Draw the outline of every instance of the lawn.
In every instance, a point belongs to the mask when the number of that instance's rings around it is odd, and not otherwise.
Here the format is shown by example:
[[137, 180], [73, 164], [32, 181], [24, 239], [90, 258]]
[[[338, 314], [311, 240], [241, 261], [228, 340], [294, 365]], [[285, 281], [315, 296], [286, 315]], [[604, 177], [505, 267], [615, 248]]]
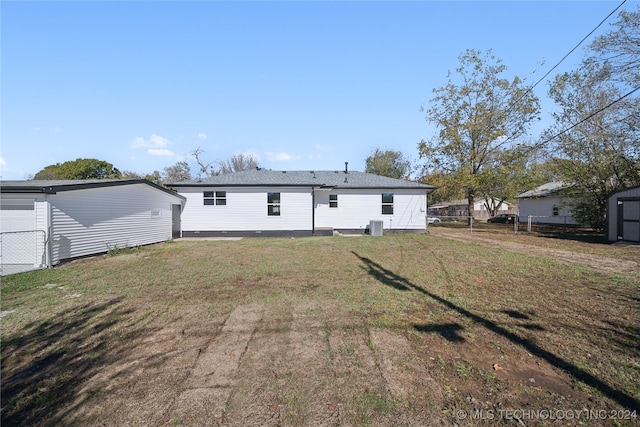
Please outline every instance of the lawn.
[[[465, 241], [435, 230], [428, 235], [386, 235], [382, 237], [320, 237], [296, 239], [255, 238], [236, 241], [175, 241], [76, 261], [56, 268], [2, 278], [2, 425], [238, 425], [496, 425], [547, 425], [561, 419], [562, 425], [638, 425], [640, 398], [640, 276], [636, 270], [640, 249], [535, 237], [514, 237], [508, 233], [473, 232], [478, 241]], [[625, 263], [626, 270], [617, 272], [589, 259]]]

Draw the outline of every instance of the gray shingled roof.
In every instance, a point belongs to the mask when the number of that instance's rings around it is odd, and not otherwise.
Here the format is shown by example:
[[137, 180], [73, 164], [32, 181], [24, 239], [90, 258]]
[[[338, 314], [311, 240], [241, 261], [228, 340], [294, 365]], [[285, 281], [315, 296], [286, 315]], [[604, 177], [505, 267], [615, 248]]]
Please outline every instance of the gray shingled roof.
[[184, 197], [167, 188], [163, 187], [144, 179], [135, 179], [131, 180], [123, 179], [106, 179], [104, 180], [34, 180], [12, 181], [0, 181], [0, 191], [3, 193], [37, 193], [54, 194], [61, 191], [69, 191], [83, 189], [124, 185], [139, 184], [141, 183], [168, 193], [185, 201]]
[[532, 198], [543, 197], [560, 194], [564, 190], [570, 187], [566, 183], [558, 181], [554, 181], [542, 185], [532, 190], [530, 190], [519, 195], [515, 198]]
[[174, 187], [206, 186], [305, 186], [351, 188], [418, 188], [428, 190], [434, 189], [436, 187], [411, 181], [380, 176], [373, 174], [354, 171], [279, 171], [260, 169], [254, 169], [210, 177], [199, 180], [191, 180], [167, 185]]

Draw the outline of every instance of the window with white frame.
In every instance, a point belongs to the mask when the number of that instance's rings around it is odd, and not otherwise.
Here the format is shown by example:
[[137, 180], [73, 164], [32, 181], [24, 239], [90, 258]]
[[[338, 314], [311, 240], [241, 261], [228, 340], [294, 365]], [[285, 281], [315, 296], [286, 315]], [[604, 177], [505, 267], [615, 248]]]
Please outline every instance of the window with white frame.
[[329, 197], [329, 207], [332, 208], [337, 208], [338, 206], [338, 195], [336, 194], [330, 194]]
[[268, 192], [267, 195], [267, 208], [268, 216], [280, 216], [280, 192]]
[[385, 215], [391, 215], [393, 214], [393, 210], [394, 194], [392, 193], [382, 193], [382, 214]]
[[204, 205], [226, 205], [226, 191], [205, 191], [203, 194]]

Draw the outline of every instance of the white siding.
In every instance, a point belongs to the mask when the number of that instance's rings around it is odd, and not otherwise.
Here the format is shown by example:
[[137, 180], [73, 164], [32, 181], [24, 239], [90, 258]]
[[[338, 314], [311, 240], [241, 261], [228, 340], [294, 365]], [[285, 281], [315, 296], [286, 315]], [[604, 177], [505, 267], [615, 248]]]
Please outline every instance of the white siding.
[[[207, 231], [242, 231], [311, 230], [312, 224], [312, 199], [310, 187], [297, 189], [285, 188], [204, 188], [180, 188], [180, 194], [187, 199], [182, 215], [182, 232]], [[268, 216], [267, 211], [267, 192], [279, 192], [281, 196], [281, 216]], [[204, 191], [226, 191], [226, 205], [204, 205], [203, 198]]]
[[177, 199], [169, 194], [144, 184], [103, 187], [60, 192], [49, 196], [51, 203], [52, 252], [53, 265], [64, 259], [105, 252], [116, 247], [131, 247], [165, 241], [171, 238], [171, 202], [175, 203]]
[[[316, 191], [316, 213], [315, 224], [317, 228], [330, 227], [336, 229], [363, 230], [368, 226], [371, 220], [383, 221], [384, 229], [424, 230], [426, 226], [426, 192], [418, 190], [350, 190], [321, 191]], [[382, 192], [394, 193], [393, 215], [382, 215]], [[335, 194], [338, 198], [338, 208], [331, 208], [329, 204], [329, 194]]]
[[[528, 221], [528, 217], [532, 215], [531, 222], [534, 223], [549, 224], [576, 225], [577, 223], [570, 214], [570, 210], [567, 204], [567, 200], [559, 197], [542, 197], [538, 198], [529, 198], [521, 199], [519, 204], [520, 222]], [[554, 206], [558, 206], [558, 216], [553, 216]]]

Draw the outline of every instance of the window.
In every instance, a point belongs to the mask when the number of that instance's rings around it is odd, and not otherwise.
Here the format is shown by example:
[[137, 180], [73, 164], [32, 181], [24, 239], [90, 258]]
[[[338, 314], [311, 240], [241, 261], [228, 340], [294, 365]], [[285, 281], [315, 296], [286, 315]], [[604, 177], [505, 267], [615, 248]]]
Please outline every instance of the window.
[[332, 208], [337, 208], [338, 206], [338, 195], [336, 194], [330, 194], [329, 197], [329, 207]]
[[559, 206], [555, 205], [554, 205], [552, 209], [552, 215], [555, 216], [559, 216]]
[[267, 195], [268, 216], [280, 216], [280, 193], [273, 193], [269, 192]]
[[392, 215], [393, 213], [393, 204], [394, 194], [392, 193], [383, 193], [382, 196], [382, 214], [385, 215]]
[[226, 205], [226, 191], [204, 191], [204, 205]]

